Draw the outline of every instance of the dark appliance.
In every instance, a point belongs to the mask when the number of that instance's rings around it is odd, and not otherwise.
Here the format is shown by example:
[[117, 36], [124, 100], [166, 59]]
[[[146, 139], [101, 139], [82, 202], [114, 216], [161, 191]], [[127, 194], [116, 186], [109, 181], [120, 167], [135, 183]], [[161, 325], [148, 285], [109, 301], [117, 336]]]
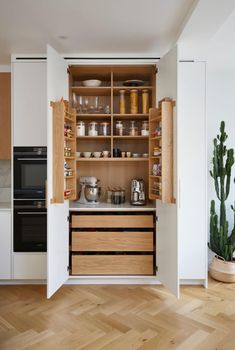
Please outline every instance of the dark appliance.
[[47, 151], [46, 147], [14, 147], [14, 162], [13, 166], [14, 180], [14, 199], [45, 199], [45, 183], [47, 176]]
[[45, 205], [45, 200], [18, 200], [14, 202], [14, 252], [46, 252], [47, 248], [47, 211]]

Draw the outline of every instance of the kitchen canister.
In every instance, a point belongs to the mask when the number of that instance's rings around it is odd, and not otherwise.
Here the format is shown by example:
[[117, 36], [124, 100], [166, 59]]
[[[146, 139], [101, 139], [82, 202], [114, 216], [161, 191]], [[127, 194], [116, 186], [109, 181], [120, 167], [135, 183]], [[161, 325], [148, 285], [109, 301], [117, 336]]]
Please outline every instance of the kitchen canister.
[[89, 127], [88, 134], [90, 136], [98, 136], [98, 126], [97, 122], [93, 121], [89, 123]]
[[125, 94], [125, 90], [120, 90], [119, 93], [120, 93], [119, 108], [119, 113], [121, 114], [125, 114], [126, 112], [126, 107]]
[[77, 136], [85, 136], [85, 123], [82, 121], [78, 121], [77, 126]]
[[133, 114], [137, 114], [138, 112], [138, 90], [134, 89], [130, 90], [130, 113]]
[[147, 89], [143, 89], [142, 92], [142, 113], [144, 114], [148, 114], [149, 112], [149, 93]]

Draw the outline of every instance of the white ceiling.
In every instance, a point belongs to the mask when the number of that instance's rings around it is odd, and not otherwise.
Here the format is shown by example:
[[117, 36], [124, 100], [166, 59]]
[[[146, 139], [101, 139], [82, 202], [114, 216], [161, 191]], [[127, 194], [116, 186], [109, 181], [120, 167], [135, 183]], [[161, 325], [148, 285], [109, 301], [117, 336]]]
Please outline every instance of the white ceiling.
[[[0, 64], [6, 64], [10, 62], [10, 54], [45, 54], [47, 42], [63, 54], [73, 53], [84, 57], [88, 56], [107, 57], [111, 55], [121, 57], [159, 57], [166, 53], [175, 41], [190, 10], [196, 0], [37, 0], [0, 0]], [[67, 38], [59, 38], [63, 35]]]

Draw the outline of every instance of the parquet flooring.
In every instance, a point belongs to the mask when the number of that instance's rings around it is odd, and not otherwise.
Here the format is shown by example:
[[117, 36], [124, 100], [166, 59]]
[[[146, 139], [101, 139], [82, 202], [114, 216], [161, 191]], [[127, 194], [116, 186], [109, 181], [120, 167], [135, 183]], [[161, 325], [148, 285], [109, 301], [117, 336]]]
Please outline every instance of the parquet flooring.
[[40, 350], [44, 349], [69, 350], [77, 349], [88, 350], [166, 350], [170, 349], [185, 350], [235, 350], [235, 284], [223, 284], [210, 280], [208, 289], [196, 286], [187, 286], [181, 287], [181, 297], [179, 301], [170, 294], [161, 286], [96, 286], [65, 285], [49, 301], [45, 297], [45, 286], [30, 285], [18, 286], [0, 286], [0, 350]]

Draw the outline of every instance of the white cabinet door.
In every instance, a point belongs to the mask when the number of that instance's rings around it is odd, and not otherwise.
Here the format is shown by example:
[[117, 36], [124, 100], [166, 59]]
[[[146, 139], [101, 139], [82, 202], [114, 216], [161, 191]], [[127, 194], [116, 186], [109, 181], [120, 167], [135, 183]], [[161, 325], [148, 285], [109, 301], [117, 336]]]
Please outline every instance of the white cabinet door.
[[[157, 218], [158, 218], [156, 230], [157, 242], [156, 246], [157, 248], [156, 254], [157, 258], [158, 274], [158, 279], [174, 294], [179, 298], [178, 257], [178, 241], [177, 218], [177, 204], [165, 204], [158, 200], [156, 204], [157, 212]], [[164, 57], [160, 61], [158, 65], [157, 85], [158, 89], [157, 93], [158, 101], [165, 97], [169, 97], [176, 101], [177, 95], [177, 46]], [[176, 119], [176, 113], [174, 113], [174, 191], [174, 195], [177, 199], [177, 191], [176, 182], [177, 173], [176, 140], [177, 136]]]
[[64, 97], [64, 99], [68, 99], [68, 88], [67, 65], [63, 58], [52, 48], [48, 45], [47, 50], [47, 91], [48, 113], [48, 121], [47, 125], [48, 129], [48, 145], [47, 188], [47, 201], [48, 205], [47, 228], [47, 296], [49, 299], [68, 278], [69, 252], [69, 223], [67, 219], [69, 214], [69, 203], [67, 200], [62, 204], [54, 204], [50, 202], [53, 197], [53, 147], [52, 109], [49, 102], [53, 101], [57, 101]]
[[11, 232], [11, 211], [6, 211], [4, 210], [0, 211], [0, 264], [0, 279], [10, 279], [11, 277], [11, 253], [12, 249], [11, 242], [12, 233]]
[[206, 285], [207, 283], [207, 218], [206, 195], [207, 167], [206, 130], [205, 104], [206, 70], [206, 66], [205, 62], [179, 62], [178, 73], [178, 136], [179, 140], [178, 145], [178, 175], [180, 183], [180, 204], [178, 213], [179, 241], [179, 253], [180, 280], [199, 280]]
[[46, 62], [14, 62], [12, 66], [13, 80], [12, 79], [13, 107], [13, 146], [46, 146], [47, 142], [47, 127], [46, 123], [47, 117], [46, 90]]

